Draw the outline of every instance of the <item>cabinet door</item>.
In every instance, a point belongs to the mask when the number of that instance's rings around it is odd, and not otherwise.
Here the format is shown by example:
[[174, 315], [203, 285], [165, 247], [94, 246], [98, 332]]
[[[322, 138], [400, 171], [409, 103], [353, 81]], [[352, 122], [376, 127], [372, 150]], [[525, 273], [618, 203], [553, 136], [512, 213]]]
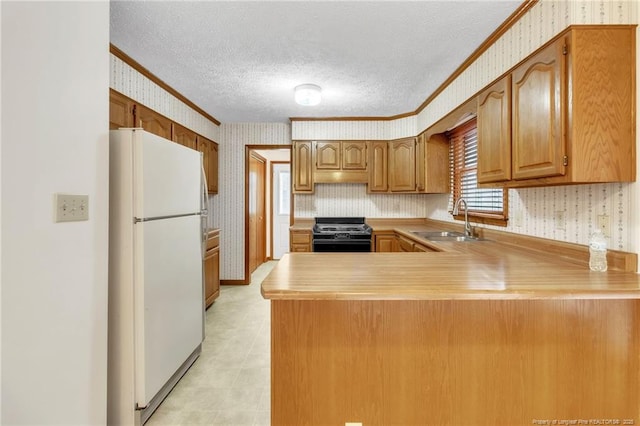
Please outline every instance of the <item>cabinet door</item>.
[[197, 140], [197, 148], [203, 155], [203, 164], [207, 180], [207, 189], [210, 194], [218, 194], [218, 144], [201, 136], [198, 135]]
[[398, 236], [397, 238], [399, 250], [401, 252], [413, 252], [414, 250], [414, 242], [405, 238], [401, 236]]
[[366, 141], [343, 141], [341, 145], [342, 147], [342, 169], [347, 170], [366, 170], [367, 166], [367, 145]]
[[423, 133], [416, 138], [416, 151], [415, 155], [416, 165], [416, 190], [420, 192], [425, 191], [426, 187], [426, 135]]
[[110, 88], [109, 97], [109, 130], [118, 129], [122, 127], [133, 127], [133, 101], [127, 97], [111, 89]]
[[561, 175], [565, 173], [564, 159], [566, 148], [564, 142], [562, 109], [564, 104], [566, 81], [565, 62], [563, 52], [564, 41], [560, 39], [555, 43], [540, 51], [513, 71], [512, 91], [513, 95], [512, 116], [513, 134], [512, 132], [513, 165], [512, 174], [514, 179], [525, 179]]
[[220, 248], [217, 247], [210, 250], [207, 250], [205, 255], [204, 262], [205, 286], [205, 307], [208, 308], [219, 295], [220, 291], [220, 283], [219, 262]]
[[316, 168], [319, 170], [335, 170], [340, 169], [340, 142], [336, 141], [331, 142], [316, 142]]
[[169, 140], [172, 140], [172, 124], [170, 120], [150, 109], [142, 105], [137, 104], [134, 109], [135, 113], [135, 126], [141, 127], [145, 130], [149, 132]]
[[209, 154], [208, 175], [208, 185], [209, 193], [218, 194], [219, 190], [219, 145], [215, 142], [210, 141], [209, 147], [210, 149]]
[[398, 251], [397, 248], [397, 239], [395, 235], [375, 235], [374, 240], [375, 238], [375, 252], [394, 252]]
[[387, 192], [388, 188], [388, 143], [385, 141], [375, 141], [370, 143], [370, 158], [369, 162], [370, 166], [368, 188], [369, 192]]
[[481, 93], [478, 98], [478, 115], [477, 119], [478, 135], [478, 150], [477, 179], [478, 183], [500, 182], [511, 179], [511, 82], [511, 76], [508, 75]]
[[196, 150], [197, 148], [197, 137], [196, 133], [176, 123], [172, 123], [172, 135], [171, 140], [180, 144], [186, 147]]
[[291, 230], [290, 233], [290, 252], [312, 252], [312, 239], [310, 231], [302, 230]]
[[293, 193], [313, 193], [313, 185], [312, 164], [313, 166], [312, 144], [310, 141], [293, 141]]
[[415, 158], [415, 138], [406, 138], [390, 142], [388, 155], [389, 165], [389, 171], [388, 175], [389, 183], [389, 188], [392, 192], [399, 191], [415, 191], [416, 187]]

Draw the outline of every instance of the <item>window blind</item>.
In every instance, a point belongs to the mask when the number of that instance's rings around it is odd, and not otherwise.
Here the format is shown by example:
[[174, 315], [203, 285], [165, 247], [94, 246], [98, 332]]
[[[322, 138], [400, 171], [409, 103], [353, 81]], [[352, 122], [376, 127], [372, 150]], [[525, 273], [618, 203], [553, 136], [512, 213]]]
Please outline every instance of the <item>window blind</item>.
[[450, 163], [452, 196], [450, 200], [449, 211], [453, 210], [454, 203], [460, 198], [464, 198], [467, 202], [469, 212], [485, 213], [496, 215], [502, 215], [504, 210], [504, 189], [492, 189], [478, 188], [477, 183], [478, 144], [477, 125], [477, 119], [474, 118], [447, 132], [450, 142]]

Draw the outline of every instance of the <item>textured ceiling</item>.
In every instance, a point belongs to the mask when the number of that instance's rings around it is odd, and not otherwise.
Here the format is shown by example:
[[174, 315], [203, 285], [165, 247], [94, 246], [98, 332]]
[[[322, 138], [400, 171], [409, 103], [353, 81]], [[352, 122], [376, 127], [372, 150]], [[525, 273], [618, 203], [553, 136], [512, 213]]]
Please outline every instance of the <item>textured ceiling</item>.
[[[241, 1], [111, 1], [110, 39], [113, 44], [204, 110], [222, 122], [287, 122], [290, 117], [391, 116], [414, 111], [523, 1], [493, 1], [257, 1], [253, 2]], [[323, 103], [314, 107], [297, 106], [293, 99], [294, 86], [305, 83], [317, 84], [323, 88]]]

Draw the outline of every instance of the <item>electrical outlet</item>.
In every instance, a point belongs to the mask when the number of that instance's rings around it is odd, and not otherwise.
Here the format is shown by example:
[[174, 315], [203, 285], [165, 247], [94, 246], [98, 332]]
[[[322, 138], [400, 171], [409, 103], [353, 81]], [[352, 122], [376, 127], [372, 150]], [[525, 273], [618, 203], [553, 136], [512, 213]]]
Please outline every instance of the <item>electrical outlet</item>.
[[597, 223], [599, 228], [605, 237], [610, 237], [610, 225], [609, 216], [605, 214], [601, 215], [597, 216], [598, 221]]
[[562, 230], [566, 229], [565, 212], [563, 211], [555, 211], [554, 216], [555, 229], [558, 230]]
[[55, 217], [55, 222], [84, 221], [88, 220], [88, 195], [78, 195], [62, 194], [56, 193], [54, 195]]

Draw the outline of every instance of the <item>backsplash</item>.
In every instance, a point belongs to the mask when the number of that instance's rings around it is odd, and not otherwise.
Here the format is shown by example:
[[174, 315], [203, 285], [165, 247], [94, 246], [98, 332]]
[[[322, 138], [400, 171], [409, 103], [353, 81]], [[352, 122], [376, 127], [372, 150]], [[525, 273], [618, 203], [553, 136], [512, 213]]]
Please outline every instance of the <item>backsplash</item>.
[[[628, 225], [632, 219], [630, 215], [631, 183], [613, 183], [611, 184], [577, 185], [541, 188], [509, 189], [509, 219], [507, 228], [487, 225], [477, 226], [515, 233], [581, 244], [587, 244], [589, 236], [596, 226], [598, 215], [608, 215], [611, 234], [608, 240], [610, 248], [625, 251], [630, 251], [631, 230]], [[449, 194], [367, 194], [365, 184], [316, 184], [314, 195], [296, 195], [294, 204], [296, 218], [312, 218], [316, 216], [363, 216], [369, 218], [429, 218], [445, 221], [454, 222], [448, 210]], [[555, 218], [557, 210], [563, 212], [564, 223], [556, 223]]]

